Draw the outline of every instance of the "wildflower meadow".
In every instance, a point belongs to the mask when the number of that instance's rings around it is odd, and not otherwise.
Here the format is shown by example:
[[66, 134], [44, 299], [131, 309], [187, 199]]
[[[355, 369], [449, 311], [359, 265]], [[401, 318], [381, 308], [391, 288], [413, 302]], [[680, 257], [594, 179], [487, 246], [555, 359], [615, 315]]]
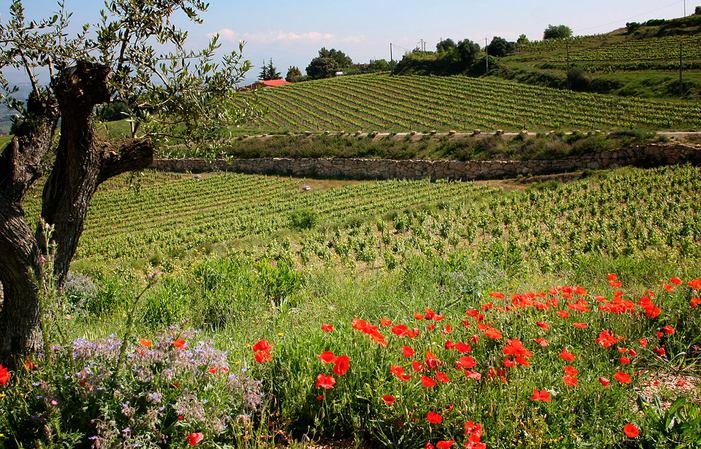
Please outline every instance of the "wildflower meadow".
[[[45, 351], [22, 361], [14, 371], [0, 366], [0, 447], [305, 447], [308, 441], [343, 440], [356, 447], [429, 448], [596, 447], [698, 447], [701, 443], [701, 406], [698, 392], [701, 345], [701, 284], [698, 253], [698, 222], [683, 205], [699, 194], [696, 167], [660, 169], [622, 169], [561, 185], [512, 190], [469, 188], [454, 201], [425, 199], [413, 208], [333, 223], [321, 212], [312, 228], [267, 229], [254, 240], [225, 242], [159, 257], [77, 261], [63, 288], [46, 291], [44, 302]], [[631, 223], [647, 220], [635, 212], [653, 210], [657, 191], [667, 191], [666, 203], [645, 229]], [[567, 227], [569, 213], [579, 216], [585, 233]], [[496, 216], [509, 218], [506, 234], [496, 232]], [[638, 188], [649, 189], [649, 199], [630, 194]], [[558, 197], [558, 213], [552, 204], [542, 212], [550, 197]], [[145, 223], [136, 223], [135, 242]], [[299, 207], [310, 208], [311, 196]], [[154, 184], [180, 181], [164, 178]], [[503, 253], [489, 252], [499, 244]]]

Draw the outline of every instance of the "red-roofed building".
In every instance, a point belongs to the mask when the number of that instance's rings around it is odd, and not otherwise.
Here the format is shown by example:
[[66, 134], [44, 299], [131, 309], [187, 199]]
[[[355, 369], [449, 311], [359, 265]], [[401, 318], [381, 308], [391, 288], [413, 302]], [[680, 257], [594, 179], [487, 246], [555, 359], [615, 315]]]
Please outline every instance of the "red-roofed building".
[[253, 84], [248, 86], [244, 86], [239, 89], [242, 91], [253, 90], [262, 87], [275, 87], [284, 85], [291, 84], [291, 83], [283, 79], [276, 80], [265, 80], [267, 81], [260, 80]]

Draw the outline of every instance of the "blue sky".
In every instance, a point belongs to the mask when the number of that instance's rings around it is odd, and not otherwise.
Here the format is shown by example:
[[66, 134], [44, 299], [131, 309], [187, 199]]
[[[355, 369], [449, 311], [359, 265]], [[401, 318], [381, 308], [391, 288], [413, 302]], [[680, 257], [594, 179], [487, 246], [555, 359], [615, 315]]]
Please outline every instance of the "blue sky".
[[[570, 26], [576, 35], [604, 33], [625, 26], [626, 21], [644, 21], [651, 18], [672, 18], [684, 15], [684, 0], [530, 0], [493, 0], [471, 1], [444, 0], [436, 3], [413, 0], [348, 0], [343, 2], [314, 0], [294, 1], [241, 2], [224, 0], [210, 0], [209, 10], [202, 15], [205, 23], [196, 25], [183, 21], [175, 22], [188, 29], [192, 47], [203, 47], [212, 33], [220, 33], [223, 45], [221, 52], [229, 52], [237, 48], [239, 40], [245, 40], [244, 56], [256, 65], [247, 78], [251, 82], [257, 78], [263, 61], [270, 58], [284, 77], [289, 66], [296, 65], [303, 71], [321, 47], [341, 49], [356, 62], [368, 62], [372, 59], [389, 59], [389, 44], [394, 43], [394, 59], [400, 59], [405, 50], [412, 50], [423, 38], [427, 49], [433, 50], [440, 39], [450, 37], [456, 41], [467, 38], [484, 45], [484, 39], [500, 36], [513, 41], [522, 33], [532, 40], [541, 39], [543, 31], [549, 24]], [[97, 22], [103, 2], [99, 0], [65, 0], [67, 10], [75, 12], [72, 21], [77, 26]], [[41, 0], [24, 0], [27, 18], [42, 18], [57, 9], [55, 1]], [[701, 0], [686, 0], [686, 12], [691, 15]], [[9, 16], [9, 0], [3, 0], [0, 10], [3, 19]]]

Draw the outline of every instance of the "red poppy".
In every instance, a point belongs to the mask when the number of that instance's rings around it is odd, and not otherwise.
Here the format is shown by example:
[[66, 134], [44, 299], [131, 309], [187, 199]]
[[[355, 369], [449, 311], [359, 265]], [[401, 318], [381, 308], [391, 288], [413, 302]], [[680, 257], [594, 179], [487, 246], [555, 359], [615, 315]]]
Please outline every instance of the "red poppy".
[[670, 325], [667, 325], [662, 329], [664, 333], [669, 334], [674, 334], [675, 331], [674, 330]]
[[472, 348], [468, 344], [462, 343], [458, 343], [455, 345], [455, 349], [457, 349], [457, 351], [463, 353], [467, 353], [471, 352]]
[[436, 381], [430, 378], [425, 376], [421, 376], [421, 381], [424, 386], [430, 388], [436, 385]]
[[380, 318], [380, 322], [382, 326], [389, 326], [393, 323], [392, 322], [391, 320], [381, 319]]
[[544, 339], [535, 339], [535, 342], [539, 344], [544, 347], [546, 347], [550, 344]]
[[139, 341], [141, 345], [145, 347], [150, 348], [154, 345], [151, 344], [153, 343], [148, 340], [144, 338], [141, 338]]
[[536, 324], [538, 326], [542, 328], [543, 330], [548, 331], [548, 327], [546, 323], [541, 321], [537, 321]]
[[194, 446], [198, 443], [202, 441], [204, 437], [202, 433], [198, 432], [199, 433], [192, 433], [186, 437], [186, 441], [192, 446]]
[[472, 357], [468, 356], [464, 356], [459, 359], [459, 360], [455, 361], [455, 364], [459, 367], [469, 369], [473, 368], [476, 364], [475, 360]]
[[445, 373], [437, 372], [436, 373], [436, 379], [441, 382], [446, 383], [450, 382], [450, 380], [446, 374]]
[[539, 400], [545, 402], [551, 402], [550, 399], [550, 394], [549, 392], [545, 390], [541, 390], [533, 389], [533, 397], [531, 397], [531, 400], [535, 401]]
[[423, 315], [418, 313], [414, 313], [414, 318], [417, 320], [422, 320], [426, 317]]
[[450, 324], [447, 324], [442, 332], [447, 335], [448, 334], [450, 333], [452, 328]]
[[634, 438], [638, 436], [639, 432], [638, 428], [634, 425], [630, 424], [626, 424], [624, 427], [624, 433], [630, 438]]
[[559, 357], [567, 361], [571, 361], [575, 360], [577, 356], [574, 354], [568, 352], [566, 348], [563, 348], [563, 350]]
[[332, 352], [328, 351], [324, 351], [317, 357], [324, 363], [336, 363], [337, 359], [337, 358]]
[[499, 292], [490, 292], [489, 295], [495, 298], [500, 299], [505, 299], [505, 295], [503, 293]]
[[451, 340], [447, 340], [444, 346], [445, 349], [448, 350], [453, 349], [456, 345]]
[[325, 376], [324, 374], [320, 374], [317, 376], [316, 383], [316, 388], [332, 389], [336, 381], [332, 376]]
[[345, 375], [349, 367], [349, 357], [346, 355], [342, 355], [344, 356], [337, 357], [333, 371], [336, 374], [340, 376]]
[[685, 386], [685, 382], [684, 380], [680, 380], [677, 382], [677, 386], [681, 387]]
[[660, 357], [664, 357], [666, 353], [666, 352], [663, 346], [661, 349], [660, 347], [656, 347], [651, 351]]
[[468, 316], [475, 317], [479, 314], [479, 311], [472, 309], [468, 310], [467, 309], [466, 313]]
[[395, 402], [395, 398], [391, 395], [383, 395], [382, 398], [385, 404], [390, 405], [391, 405]]
[[435, 324], [431, 324], [427, 326], [427, 329], [430, 331], [434, 331], [436, 326]]
[[682, 281], [680, 279], [672, 277], [671, 279], [670, 277], [670, 282], [677, 285], [681, 285]]
[[218, 368], [215, 366], [211, 366], [213, 367], [210, 367], [208, 371], [213, 374], [217, 372]]
[[663, 286], [666, 291], [670, 292], [674, 292], [674, 289], [672, 285], [665, 283], [663, 283]]
[[583, 296], [587, 295], [587, 293], [585, 289], [581, 287], [576, 287], [575, 292], [576, 293], [581, 296]]
[[564, 371], [570, 376], [575, 376], [578, 374], [578, 370], [569, 365], [564, 367]]
[[26, 359], [24, 364], [24, 368], [27, 370], [33, 370], [35, 367], [35, 365], [33, 361], [29, 359]]
[[507, 367], [512, 368], [510, 367], [515, 367], [515, 362], [510, 360], [507, 357], [503, 362], [503, 364]]
[[630, 375], [627, 374], [622, 372], [617, 372], [615, 375], [615, 377], [619, 382], [624, 383], [631, 383], [631, 380]]
[[688, 285], [692, 288], [696, 290], [701, 290], [701, 278], [698, 278], [694, 280], [688, 282]]
[[435, 448], [432, 443], [428, 442], [424, 447], [424, 449], [435, 449]]
[[691, 307], [694, 308], [698, 305], [701, 304], [701, 298], [692, 298], [691, 301]]
[[631, 349], [630, 348], [628, 352], [630, 356], [630, 357], [635, 358], [637, 356], [637, 352], [635, 350]]
[[647, 347], [647, 343], [648, 343], [647, 339], [641, 339], [638, 341], [640, 345], [644, 348]]
[[486, 336], [492, 339], [501, 339], [502, 337], [502, 333], [497, 330], [493, 328], [490, 328], [485, 331], [485, 336]]
[[454, 440], [449, 440], [447, 441], [444, 440], [437, 442], [436, 447], [438, 449], [447, 449], [453, 446], [455, 442]]
[[424, 366], [419, 362], [417, 361], [413, 361], [412, 364], [412, 369], [413, 367], [414, 371], [419, 372], [424, 370]]
[[563, 310], [559, 310], [558, 312], [557, 310], [557, 315], [563, 318], [568, 318], [570, 314], [569, 313], [569, 312]]
[[492, 302], [481, 306], [481, 310], [490, 310], [493, 306]]
[[391, 368], [391, 373], [395, 374], [396, 377], [403, 381], [407, 381], [410, 380], [410, 375], [404, 373], [404, 368], [400, 366], [396, 366], [392, 365]]
[[403, 355], [406, 357], [411, 357], [415, 352], [411, 347], [407, 346], [403, 346]]
[[186, 341], [182, 339], [178, 339], [172, 342], [175, 347], [181, 348], [185, 346], [186, 345]]
[[335, 329], [333, 325], [325, 324], [321, 326], [321, 329], [327, 332], [331, 332], [336, 330]]
[[612, 273], [608, 275], [607, 279], [610, 281], [614, 281], [618, 279], [617, 275], [613, 273]]
[[580, 329], [585, 328], [588, 326], [586, 323], [574, 323], [573, 326]]
[[441, 423], [443, 419], [441, 415], [437, 413], [433, 412], [429, 412], [427, 415], [427, 420], [432, 423], [436, 424], [437, 423]]
[[253, 351], [269, 351], [274, 346], [265, 340], [260, 340], [259, 342], [255, 344], [252, 348]]
[[272, 360], [272, 358], [271, 354], [267, 351], [257, 351], [254, 356], [257, 362], [260, 363], [266, 362]]
[[10, 377], [10, 372], [9, 374], [8, 369], [0, 365], [0, 385], [4, 386], [6, 384]]
[[578, 379], [576, 377], [568, 376], [564, 376], [563, 378], [565, 383], [570, 386], [574, 386], [574, 387], [578, 386], [576, 384]]
[[465, 377], [467, 377], [469, 379], [473, 379], [478, 380], [482, 379], [482, 374], [474, 372], [475, 371], [466, 370], [465, 373]]
[[610, 381], [610, 380], [604, 377], [599, 377], [599, 382], [605, 387], [609, 385]]
[[324, 399], [324, 396], [323, 395], [319, 395], [315, 398], [320, 401]]
[[617, 288], [621, 287], [623, 285], [622, 282], [618, 281], [610, 281], [609, 283], [612, 287]]
[[628, 364], [630, 363], [630, 359], [624, 356], [621, 356], [620, 361], [623, 364]]

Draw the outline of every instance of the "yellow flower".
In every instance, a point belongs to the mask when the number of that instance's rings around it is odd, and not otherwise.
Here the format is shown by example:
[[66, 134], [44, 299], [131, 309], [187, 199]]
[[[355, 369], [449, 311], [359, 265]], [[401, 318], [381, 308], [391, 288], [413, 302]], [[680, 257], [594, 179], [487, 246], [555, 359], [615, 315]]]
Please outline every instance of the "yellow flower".
[[278, 333], [278, 336], [281, 337], [285, 334], [282, 333]]

